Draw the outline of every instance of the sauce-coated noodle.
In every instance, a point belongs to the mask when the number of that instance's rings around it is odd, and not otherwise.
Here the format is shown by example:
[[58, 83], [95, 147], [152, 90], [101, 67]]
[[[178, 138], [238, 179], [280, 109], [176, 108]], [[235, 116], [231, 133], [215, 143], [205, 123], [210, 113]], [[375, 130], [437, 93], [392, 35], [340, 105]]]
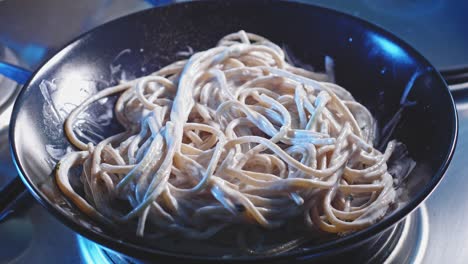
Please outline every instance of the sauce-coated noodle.
[[[135, 223], [137, 235], [142, 236], [174, 232], [190, 238], [204, 239], [212, 236], [227, 226], [247, 223], [273, 229], [297, 217], [303, 218], [305, 226], [333, 233], [359, 230], [373, 224], [385, 215], [396, 196], [392, 177], [387, 170], [387, 162], [396, 144], [390, 141], [384, 154], [373, 148], [375, 133], [375, 121], [367, 109], [356, 101], [348, 91], [332, 82], [334, 78], [329, 74], [312, 72], [287, 64], [283, 50], [265, 38], [241, 31], [222, 37], [217, 47], [192, 55], [188, 60], [176, 62], [152, 74], [100, 91], [75, 109], [66, 120], [65, 129], [69, 141], [79, 150], [67, 154], [57, 166], [56, 177], [59, 188], [83, 212], [100, 221], [119, 223]], [[92, 102], [121, 92], [115, 107], [117, 120], [125, 127], [125, 132], [110, 137], [95, 145], [81, 141], [75, 132], [74, 121]], [[70, 184], [71, 167], [82, 166], [81, 180], [85, 196], [81, 196]]]

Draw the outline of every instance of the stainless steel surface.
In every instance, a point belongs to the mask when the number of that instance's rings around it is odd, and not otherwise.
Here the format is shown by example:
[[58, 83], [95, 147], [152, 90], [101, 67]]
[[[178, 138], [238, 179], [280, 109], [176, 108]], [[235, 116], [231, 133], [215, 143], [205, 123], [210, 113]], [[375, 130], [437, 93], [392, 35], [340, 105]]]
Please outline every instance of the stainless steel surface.
[[[14, 177], [16, 176], [16, 170], [12, 164], [9, 152], [8, 139], [8, 126], [12, 108], [12, 101], [18, 93], [21, 87], [15, 82], [4, 77], [5, 76], [0, 75], [0, 150], [0, 189]], [[0, 44], [0, 61], [9, 61], [17, 65], [21, 65], [20, 61], [14, 53], [8, 48]]]
[[[17, 94], [17, 87], [18, 85], [13, 81], [1, 75], [0, 76], [0, 91], [2, 95], [0, 98], [0, 109], [2, 109], [2, 107], [6, 105], [7, 101], [11, 99], [13, 95]], [[14, 65], [18, 65], [21, 64], [19, 59], [15, 53], [9, 48], [0, 44], [0, 62], [5, 61], [11, 61]], [[1, 67], [5, 64], [0, 64], [0, 68]], [[7, 66], [9, 65], [4, 65]]]
[[[22, 0], [0, 0], [0, 47], [7, 46], [19, 55], [14, 57], [1, 58], [11, 63], [18, 64], [34, 69], [58, 48], [80, 33], [113, 18], [150, 7], [147, 1], [135, 0], [84, 0], [80, 1], [64, 0], [44, 0], [40, 1]], [[426, 202], [427, 214], [420, 210], [416, 211], [411, 215], [410, 224], [406, 225], [407, 239], [401, 240], [401, 248], [414, 247], [407, 259], [403, 254], [392, 254], [389, 263], [408, 263], [412, 260], [417, 261], [422, 258], [422, 263], [465, 263], [468, 258], [468, 228], [464, 221], [468, 218], [468, 178], [465, 159], [468, 154], [468, 96], [456, 98], [460, 121], [458, 146], [455, 155], [444, 179], [437, 189]], [[402, 1], [364, 0], [354, 1], [322, 0], [309, 1], [303, 0], [340, 10], [366, 19], [385, 27], [412, 44], [433, 62], [438, 67], [455, 66], [461, 64], [468, 64], [468, 52], [463, 52], [468, 45], [468, 31], [464, 21], [468, 7], [468, 2], [463, 0], [445, 1], [440, 0], [420, 1]], [[15, 212], [0, 223], [0, 263], [99, 263], [95, 255], [87, 255], [80, 250], [80, 238], [46, 212], [43, 208], [30, 198], [25, 200], [15, 208]], [[10, 114], [8, 110], [0, 114], [0, 185], [17, 174], [10, 159], [7, 141], [7, 127]], [[0, 75], [1, 91], [6, 87]], [[0, 101], [5, 99], [5, 94], [0, 92]], [[397, 2], [403, 6], [391, 5]]]
[[445, 177], [440, 185], [426, 202], [428, 208], [430, 232], [430, 237], [425, 258], [426, 263], [465, 263], [468, 259], [468, 227], [466, 223], [468, 216], [468, 175], [467, 171], [468, 165], [466, 161], [468, 154], [468, 96], [463, 96], [466, 98], [458, 98], [457, 103], [457, 107], [459, 118], [459, 138], [456, 151], [450, 166]]
[[450, 89], [453, 90], [460, 90], [467, 89], [468, 87], [468, 82], [464, 83], [457, 84], [451, 85], [450, 84]]
[[419, 208], [405, 219], [405, 221], [402, 233], [397, 244], [385, 262], [385, 264], [410, 263], [416, 264], [423, 263], [429, 239], [429, 224], [428, 213], [426, 205], [422, 204]]

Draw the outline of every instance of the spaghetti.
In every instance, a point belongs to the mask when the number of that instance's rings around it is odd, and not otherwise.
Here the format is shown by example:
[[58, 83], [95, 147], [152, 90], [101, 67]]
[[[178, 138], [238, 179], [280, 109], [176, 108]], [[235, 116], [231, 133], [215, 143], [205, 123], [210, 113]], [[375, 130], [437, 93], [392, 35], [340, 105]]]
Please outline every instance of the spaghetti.
[[[237, 224], [253, 224], [269, 229], [280, 227], [293, 218], [303, 218], [305, 226], [332, 233], [340, 233], [362, 229], [376, 222], [386, 214], [396, 197], [392, 176], [387, 172], [387, 161], [396, 145], [391, 140], [383, 154], [373, 147], [377, 124], [367, 109], [355, 100], [348, 91], [333, 82], [333, 74], [312, 72], [289, 64], [282, 49], [260, 36], [241, 31], [222, 37], [217, 47], [193, 54], [188, 60], [178, 61], [149, 75], [102, 90], [86, 100], [69, 115], [65, 123], [66, 136], [77, 149], [63, 157], [56, 168], [56, 181], [61, 191], [80, 209], [91, 217], [105, 222], [135, 224], [137, 236], [148, 236], [164, 233], [178, 233], [186, 237], [200, 239], [209, 238], [226, 227]], [[120, 93], [115, 106], [116, 117], [125, 130], [96, 144], [83, 142], [76, 133], [75, 121], [80, 114], [95, 101]], [[70, 182], [73, 167], [82, 167], [80, 179], [84, 192], [76, 191]]]

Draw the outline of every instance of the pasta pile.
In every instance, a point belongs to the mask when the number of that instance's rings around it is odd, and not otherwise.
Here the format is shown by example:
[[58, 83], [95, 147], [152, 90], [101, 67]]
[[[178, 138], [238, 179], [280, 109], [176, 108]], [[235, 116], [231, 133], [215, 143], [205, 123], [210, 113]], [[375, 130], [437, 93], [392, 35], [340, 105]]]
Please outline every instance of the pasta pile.
[[[332, 233], [340, 233], [362, 229], [376, 222], [387, 213], [396, 196], [392, 178], [387, 169], [387, 161], [395, 147], [395, 142], [391, 141], [383, 154], [373, 147], [376, 131], [375, 121], [367, 109], [355, 100], [348, 91], [334, 83], [332, 74], [312, 72], [292, 65], [286, 61], [284, 51], [275, 44], [260, 36], [241, 31], [223, 37], [216, 47], [192, 55], [188, 60], [178, 61], [149, 75], [99, 91], [76, 108], [68, 117], [65, 123], [66, 136], [77, 150], [66, 154], [56, 167], [56, 181], [61, 191], [83, 212], [102, 222], [134, 224], [138, 236], [177, 233], [189, 238], [206, 239], [231, 225], [248, 224], [274, 230], [292, 219], [303, 218], [304, 226]], [[115, 106], [115, 116], [126, 131], [107, 138], [96, 144], [82, 141], [77, 132], [76, 120], [93, 102], [120, 93]], [[70, 183], [75, 166], [81, 168], [80, 181], [83, 187], [81, 192]]]

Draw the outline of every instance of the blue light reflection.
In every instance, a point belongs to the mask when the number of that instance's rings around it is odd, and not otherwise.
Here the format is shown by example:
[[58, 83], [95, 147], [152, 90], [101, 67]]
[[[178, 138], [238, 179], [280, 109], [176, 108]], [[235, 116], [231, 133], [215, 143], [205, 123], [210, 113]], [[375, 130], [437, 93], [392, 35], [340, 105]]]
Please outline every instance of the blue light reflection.
[[7, 63], [1, 62], [0, 63], [0, 75], [2, 75], [6, 77], [15, 81], [20, 84], [25, 84], [29, 79], [31, 75], [31, 72], [27, 70], [18, 67]]
[[399, 46], [393, 42], [384, 37], [381, 36], [377, 34], [372, 34], [372, 39], [377, 45], [379, 47], [385, 52], [385, 55], [389, 55], [393, 58], [399, 60], [408, 60], [408, 54]]
[[97, 244], [81, 236], [77, 235], [78, 246], [85, 264], [102, 264], [111, 263], [107, 257], [105, 255], [102, 248]]

